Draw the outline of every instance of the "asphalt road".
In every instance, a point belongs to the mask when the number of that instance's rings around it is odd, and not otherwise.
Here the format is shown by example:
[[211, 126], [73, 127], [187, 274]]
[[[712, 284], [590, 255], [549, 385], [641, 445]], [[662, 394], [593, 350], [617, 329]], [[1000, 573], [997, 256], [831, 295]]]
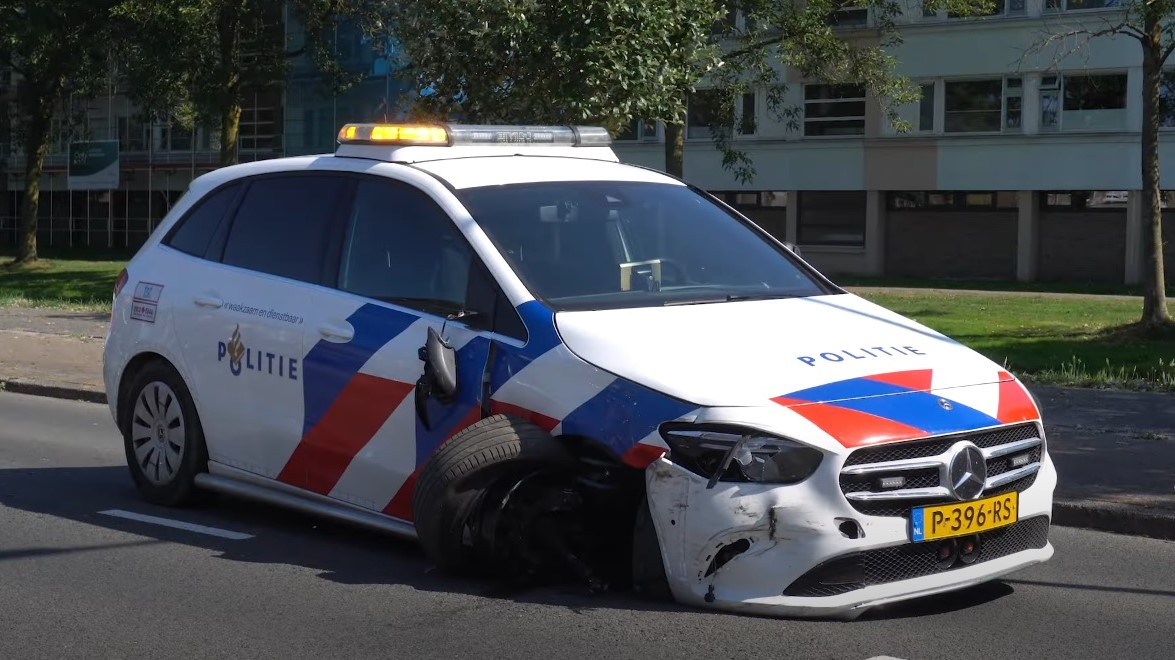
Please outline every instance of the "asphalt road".
[[[287, 658], [420, 657], [781, 658], [1016, 658], [1171, 658], [1175, 652], [1175, 543], [1054, 527], [1055, 559], [994, 584], [872, 612], [856, 622], [792, 621], [708, 612], [635, 600], [622, 595], [592, 596], [572, 588], [514, 591], [490, 584], [450, 579], [432, 572], [415, 545], [278, 509], [223, 499], [185, 510], [160, 509], [138, 501], [123, 462], [121, 445], [104, 406], [0, 393], [0, 658], [263, 657]], [[177, 529], [108, 514], [104, 510], [150, 515], [214, 528], [201, 531]]]

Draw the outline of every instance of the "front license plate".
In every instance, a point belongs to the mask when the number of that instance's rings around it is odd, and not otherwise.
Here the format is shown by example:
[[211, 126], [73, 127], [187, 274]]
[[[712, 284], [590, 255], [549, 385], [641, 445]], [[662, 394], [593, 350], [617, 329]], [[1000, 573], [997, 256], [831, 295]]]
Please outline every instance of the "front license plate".
[[927, 507], [913, 508], [911, 514], [911, 541], [924, 541], [968, 535], [1009, 525], [1018, 520], [1018, 492], [1011, 492], [1003, 495], [967, 502]]

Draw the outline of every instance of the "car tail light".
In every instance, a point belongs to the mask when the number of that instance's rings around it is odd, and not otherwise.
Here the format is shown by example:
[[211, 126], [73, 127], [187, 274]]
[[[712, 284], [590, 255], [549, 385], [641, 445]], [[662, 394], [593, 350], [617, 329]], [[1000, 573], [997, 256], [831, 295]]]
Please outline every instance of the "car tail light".
[[128, 281], [129, 277], [127, 270], [124, 267], [119, 274], [114, 287], [114, 298], [117, 298]]

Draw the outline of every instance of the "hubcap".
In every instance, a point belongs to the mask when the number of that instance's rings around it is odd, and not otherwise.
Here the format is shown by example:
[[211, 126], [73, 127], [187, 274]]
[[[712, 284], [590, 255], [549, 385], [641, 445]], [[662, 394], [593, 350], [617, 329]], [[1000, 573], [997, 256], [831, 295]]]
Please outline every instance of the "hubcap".
[[154, 485], [166, 485], [174, 479], [181, 465], [185, 444], [185, 424], [177, 396], [167, 384], [156, 381], [149, 384], [141, 390], [135, 404], [132, 426], [132, 444], [136, 461], [143, 475]]

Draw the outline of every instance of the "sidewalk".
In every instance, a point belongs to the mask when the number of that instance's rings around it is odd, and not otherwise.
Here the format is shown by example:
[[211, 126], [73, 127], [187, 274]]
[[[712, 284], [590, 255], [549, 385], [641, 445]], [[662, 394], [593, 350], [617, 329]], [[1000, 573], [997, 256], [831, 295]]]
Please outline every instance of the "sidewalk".
[[[1054, 513], [1057, 524], [1175, 539], [1175, 395], [1040, 386], [1032, 388], [1042, 404], [1050, 453], [1060, 473]], [[105, 402], [101, 370], [102, 339], [107, 329], [107, 317], [50, 310], [0, 308], [0, 390]]]

